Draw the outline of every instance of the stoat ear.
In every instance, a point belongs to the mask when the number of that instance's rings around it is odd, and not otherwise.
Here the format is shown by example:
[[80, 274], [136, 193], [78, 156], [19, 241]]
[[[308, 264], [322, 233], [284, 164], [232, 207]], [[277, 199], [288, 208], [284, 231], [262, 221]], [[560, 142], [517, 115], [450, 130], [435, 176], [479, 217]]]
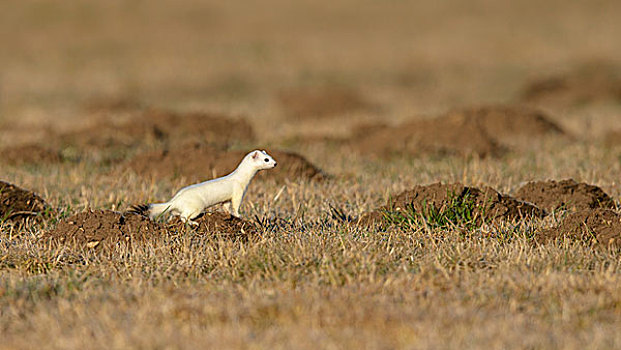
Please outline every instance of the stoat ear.
[[252, 159], [256, 160], [259, 156], [259, 151], [254, 151], [252, 157]]

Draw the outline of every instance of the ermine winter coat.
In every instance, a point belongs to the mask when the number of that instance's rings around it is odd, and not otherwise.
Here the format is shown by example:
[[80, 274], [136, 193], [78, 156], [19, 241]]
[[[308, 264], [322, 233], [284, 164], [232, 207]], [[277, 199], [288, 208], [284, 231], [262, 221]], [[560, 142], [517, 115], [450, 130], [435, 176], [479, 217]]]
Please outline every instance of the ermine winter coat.
[[256, 150], [247, 154], [233, 172], [225, 176], [185, 187], [178, 191], [169, 202], [137, 206], [131, 209], [135, 212], [146, 213], [152, 219], [165, 215], [179, 215], [183, 221], [193, 225], [199, 225], [193, 219], [197, 218], [205, 209], [222, 202], [233, 216], [239, 217], [239, 209], [249, 184], [256, 173], [261, 170], [274, 168], [277, 164], [275, 160], [264, 151]]

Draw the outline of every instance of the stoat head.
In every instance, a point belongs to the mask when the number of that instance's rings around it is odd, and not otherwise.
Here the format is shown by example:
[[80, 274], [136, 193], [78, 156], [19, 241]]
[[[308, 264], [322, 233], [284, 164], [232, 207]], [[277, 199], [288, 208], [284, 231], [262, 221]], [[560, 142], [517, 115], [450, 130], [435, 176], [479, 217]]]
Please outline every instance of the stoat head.
[[277, 162], [264, 150], [255, 150], [250, 152], [246, 157], [256, 169], [260, 170], [271, 169], [277, 166]]

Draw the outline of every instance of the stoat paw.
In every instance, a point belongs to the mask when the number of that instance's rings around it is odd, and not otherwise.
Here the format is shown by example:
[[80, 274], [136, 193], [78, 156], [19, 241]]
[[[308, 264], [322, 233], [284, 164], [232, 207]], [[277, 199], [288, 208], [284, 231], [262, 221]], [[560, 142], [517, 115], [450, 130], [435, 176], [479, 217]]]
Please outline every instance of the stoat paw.
[[198, 225], [200, 224], [190, 219], [188, 219], [184, 217], [180, 217], [181, 221], [185, 224], [188, 224], [192, 226], [196, 227], [200, 226]]

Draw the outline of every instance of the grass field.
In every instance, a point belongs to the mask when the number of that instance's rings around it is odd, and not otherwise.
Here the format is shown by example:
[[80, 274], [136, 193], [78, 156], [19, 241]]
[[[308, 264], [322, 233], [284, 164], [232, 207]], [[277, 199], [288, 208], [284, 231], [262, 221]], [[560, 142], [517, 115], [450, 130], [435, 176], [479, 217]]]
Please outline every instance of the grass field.
[[[480, 228], [457, 224], [435, 227], [424, 221], [386, 227], [353, 225], [331, 216], [331, 206], [354, 218], [383, 205], [400, 193], [417, 185], [460, 182], [475, 187], [490, 186], [504, 194], [514, 195], [524, 181], [571, 178], [601, 187], [614, 201], [617, 215], [621, 196], [621, 147], [608, 132], [621, 129], [621, 2], [615, 1], [461, 1], [431, 2], [398, 1], [208, 2], [190, 0], [141, 2], [33, 1], [7, 3], [0, 17], [0, 179], [41, 195], [56, 211], [38, 222], [0, 221], [0, 348], [177, 349], [209, 348], [292, 349], [505, 349], [621, 349], [621, 249], [567, 238], [543, 244], [532, 239], [538, 232], [558, 225], [568, 213], [561, 210], [550, 216], [484, 223]], [[202, 111], [249, 123], [255, 139], [237, 139], [225, 146], [231, 150], [284, 149], [299, 153], [331, 177], [326, 181], [265, 176], [252, 182], [241, 209], [245, 220], [267, 222], [252, 239], [232, 239], [183, 227], [137, 244], [117, 244], [101, 250], [41, 239], [42, 234], [70, 216], [88, 209], [126, 210], [133, 204], [165, 200], [191, 180], [186, 176], [146, 177], [122, 166], [139, 153], [174, 146], [150, 141], [119, 149], [61, 145], [74, 130], [101, 130], [98, 123], [120, 124], [149, 109], [184, 113]], [[390, 126], [437, 117], [450, 110], [491, 104], [536, 106], [567, 132], [567, 136], [522, 137], [507, 142], [508, 151], [496, 157], [467, 153], [368, 154], [335, 140], [348, 139], [359, 125], [386, 124]], [[1, 153], [11, 147], [31, 144], [62, 148], [63, 161], [5, 164]], [[568, 77], [557, 96], [526, 100], [523, 93], [530, 82], [555, 76]], [[328, 92], [327, 98], [303, 96], [306, 91]]]

